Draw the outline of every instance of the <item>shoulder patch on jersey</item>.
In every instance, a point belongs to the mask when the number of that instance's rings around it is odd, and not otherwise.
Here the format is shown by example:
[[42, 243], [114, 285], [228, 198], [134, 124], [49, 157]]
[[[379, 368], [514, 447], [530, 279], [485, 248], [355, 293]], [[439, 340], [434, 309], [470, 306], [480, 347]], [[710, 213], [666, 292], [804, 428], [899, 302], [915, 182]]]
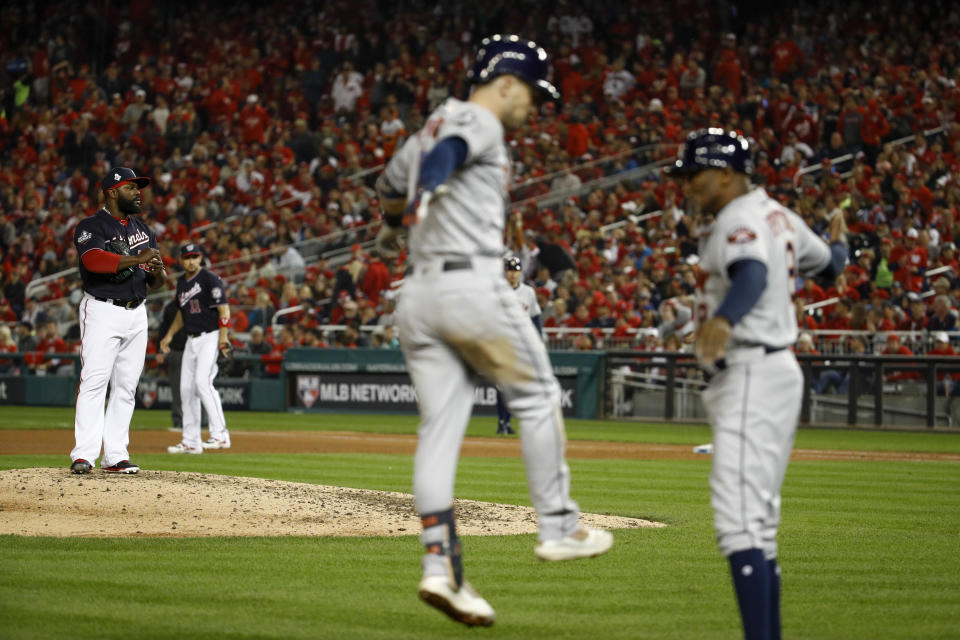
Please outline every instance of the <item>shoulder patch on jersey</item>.
[[216, 299], [218, 299], [222, 297], [223, 293], [221, 288], [219, 287], [214, 287], [212, 290], [212, 297]]
[[473, 111], [468, 110], [464, 110], [455, 117], [454, 121], [458, 126], [465, 127], [469, 125], [474, 121], [476, 116]]
[[77, 244], [83, 244], [89, 241], [93, 236], [89, 231], [85, 230], [80, 233], [80, 234], [77, 238]]
[[727, 235], [727, 242], [730, 244], [746, 244], [754, 241], [758, 238], [756, 234], [753, 230], [743, 227], [735, 229]]

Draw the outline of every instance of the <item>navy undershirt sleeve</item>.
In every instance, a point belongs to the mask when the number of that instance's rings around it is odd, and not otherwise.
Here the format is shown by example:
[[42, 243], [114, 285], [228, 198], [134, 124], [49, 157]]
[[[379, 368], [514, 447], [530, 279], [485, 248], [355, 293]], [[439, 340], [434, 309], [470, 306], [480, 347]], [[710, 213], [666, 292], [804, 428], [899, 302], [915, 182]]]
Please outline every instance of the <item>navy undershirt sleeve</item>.
[[539, 334], [542, 330], [541, 319], [541, 315], [537, 315], [532, 317], [531, 319]]
[[420, 169], [419, 186], [427, 191], [434, 191], [437, 187], [445, 182], [453, 172], [464, 164], [467, 154], [467, 144], [462, 138], [454, 136], [443, 139], [430, 151], [424, 159]]
[[831, 260], [829, 264], [816, 275], [831, 281], [844, 272], [848, 259], [848, 250], [847, 246], [840, 242], [834, 242], [830, 244]]
[[767, 268], [762, 262], [752, 259], [743, 259], [732, 263], [728, 268], [728, 274], [731, 280], [731, 284], [726, 296], [714, 315], [726, 318], [733, 326], [751, 310], [760, 298], [767, 285]]

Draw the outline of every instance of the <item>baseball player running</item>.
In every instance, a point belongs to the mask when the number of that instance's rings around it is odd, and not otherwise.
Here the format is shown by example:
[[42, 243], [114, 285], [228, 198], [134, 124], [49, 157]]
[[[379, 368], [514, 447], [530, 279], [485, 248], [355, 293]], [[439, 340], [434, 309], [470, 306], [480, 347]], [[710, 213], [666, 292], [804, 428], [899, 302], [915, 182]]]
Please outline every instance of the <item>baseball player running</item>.
[[503, 275], [505, 206], [511, 166], [503, 131], [521, 126], [531, 116], [535, 92], [557, 98], [557, 91], [547, 80], [547, 53], [534, 43], [514, 36], [494, 36], [483, 40], [468, 78], [475, 84], [468, 102], [450, 98], [433, 112], [422, 130], [410, 138], [390, 162], [377, 184], [386, 220], [376, 240], [383, 256], [399, 253], [405, 210], [412, 214], [409, 242], [410, 269], [404, 283], [397, 312], [403, 353], [417, 392], [421, 418], [414, 464], [414, 503], [422, 519], [424, 549], [419, 597], [465, 625], [491, 625], [496, 617], [493, 608], [465, 581], [453, 507], [454, 485], [458, 456], [471, 411], [477, 373], [499, 386], [520, 422], [528, 486], [538, 517], [539, 534], [535, 554], [543, 560], [563, 560], [601, 555], [612, 546], [611, 533], [579, 526], [579, 508], [570, 496], [570, 472], [564, 459], [565, 433], [560, 407], [560, 392], [545, 347]]
[[[180, 263], [184, 270], [177, 282], [177, 303], [180, 309], [160, 343], [160, 352], [165, 355], [171, 352], [170, 343], [182, 326], [187, 335], [181, 365], [180, 389], [183, 418], [182, 442], [167, 448], [170, 454], [201, 454], [206, 449], [230, 449], [230, 437], [226, 427], [220, 396], [213, 383], [218, 371], [217, 360], [219, 351], [228, 357], [231, 349], [228, 339], [230, 312], [223, 283], [218, 276], [201, 267], [203, 253], [199, 244], [187, 243], [181, 247]], [[201, 437], [201, 404], [209, 416], [210, 438], [203, 442]]]
[[[506, 279], [517, 296], [523, 311], [529, 315], [538, 333], [541, 334], [541, 322], [540, 317], [542, 312], [538, 303], [534, 289], [528, 285], [522, 282], [523, 268], [519, 258], [512, 256], [505, 259], [504, 266]], [[498, 388], [497, 393], [498, 427], [497, 435], [512, 435], [516, 432], [511, 427], [511, 415], [501, 392]]]
[[[148, 334], [147, 315], [144, 303], [148, 286], [153, 290], [163, 285], [165, 274], [154, 232], [134, 215], [141, 213], [141, 189], [149, 184], [150, 178], [139, 177], [129, 168], [119, 167], [110, 170], [100, 182], [105, 201], [103, 209], [78, 223], [74, 235], [84, 295], [78, 309], [81, 335], [81, 378], [77, 394], [75, 417], [75, 446], [71, 453], [71, 472], [78, 474], [89, 474], [102, 448], [101, 469], [107, 473], [136, 474], [140, 468], [128, 459], [129, 427], [134, 409], [136, 388], [144, 365]], [[111, 391], [109, 401], [104, 409], [108, 383]]]
[[[789, 347], [797, 340], [797, 326], [792, 301], [798, 272], [832, 278], [844, 269], [847, 251], [841, 241], [828, 246], [796, 215], [759, 188], [751, 189], [749, 177], [753, 169], [748, 142], [735, 133], [713, 128], [692, 133], [671, 173], [685, 176], [684, 190], [690, 206], [699, 216], [716, 217], [712, 225], [700, 232], [700, 263], [705, 278], [698, 292], [696, 352], [704, 369], [714, 373], [702, 398], [713, 432], [714, 455], [710, 481], [718, 548], [728, 559], [747, 640], [780, 639], [780, 571], [777, 561], [777, 534], [780, 510], [780, 491], [793, 443], [800, 410], [803, 380], [801, 371]], [[843, 221], [831, 227], [831, 237], [838, 240]]]

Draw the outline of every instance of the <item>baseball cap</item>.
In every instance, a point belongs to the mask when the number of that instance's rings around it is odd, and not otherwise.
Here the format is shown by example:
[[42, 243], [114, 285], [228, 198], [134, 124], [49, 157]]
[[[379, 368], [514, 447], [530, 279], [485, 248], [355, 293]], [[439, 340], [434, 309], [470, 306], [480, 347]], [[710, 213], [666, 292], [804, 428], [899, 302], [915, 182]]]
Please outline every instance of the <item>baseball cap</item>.
[[917, 229], [913, 228], [910, 228], [906, 233], [906, 237], [909, 238], [917, 238], [919, 234], [918, 233]]
[[187, 243], [182, 246], [180, 252], [180, 257], [186, 257], [196, 255], [202, 256], [204, 252], [202, 248], [199, 244], [190, 242], [192, 243]]
[[946, 332], [940, 331], [935, 334], [936, 341], [945, 343], [949, 342], [949, 338]]
[[130, 182], [134, 183], [141, 189], [149, 185], [152, 180], [148, 177], [137, 177], [135, 173], [132, 169], [124, 167], [116, 167], [109, 170], [101, 182], [101, 188], [103, 192], [116, 188], [125, 183]]

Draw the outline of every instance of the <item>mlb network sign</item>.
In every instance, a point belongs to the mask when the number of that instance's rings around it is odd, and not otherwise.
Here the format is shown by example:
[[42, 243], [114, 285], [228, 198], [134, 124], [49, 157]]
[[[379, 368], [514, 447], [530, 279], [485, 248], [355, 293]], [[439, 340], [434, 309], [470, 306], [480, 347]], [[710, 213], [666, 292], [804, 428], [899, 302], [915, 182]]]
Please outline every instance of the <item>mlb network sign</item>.
[[[172, 401], [172, 391], [169, 383], [166, 378], [141, 380], [136, 395], [136, 407], [146, 409], [169, 409]], [[220, 395], [223, 408], [227, 410], [245, 410], [249, 408], [250, 385], [246, 382], [223, 382], [216, 380], [213, 385]]]
[[[323, 374], [297, 374], [292, 376], [290, 388], [291, 394], [289, 406], [304, 409], [357, 409], [383, 411], [413, 412], [417, 410], [417, 393], [407, 374], [390, 374], [340, 373], [332, 372]], [[483, 383], [474, 388], [474, 414], [496, 414], [496, 387]], [[573, 415], [576, 401], [576, 377], [558, 377], [561, 387], [561, 402], [564, 415]]]

